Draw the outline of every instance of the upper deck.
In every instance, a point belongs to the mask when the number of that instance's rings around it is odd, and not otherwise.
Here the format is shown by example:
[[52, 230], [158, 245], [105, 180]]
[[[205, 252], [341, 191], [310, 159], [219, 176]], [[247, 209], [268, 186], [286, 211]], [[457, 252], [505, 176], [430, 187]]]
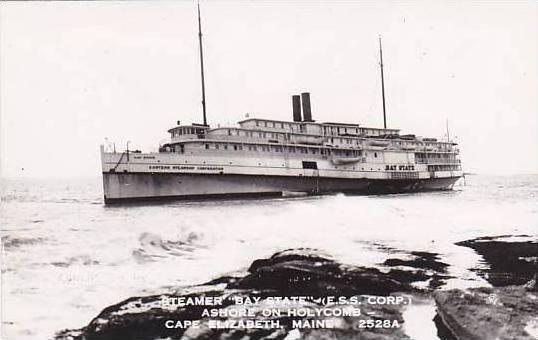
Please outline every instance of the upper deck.
[[386, 129], [366, 127], [362, 127], [358, 124], [334, 123], [327, 122], [323, 123], [309, 122], [293, 122], [255, 118], [251, 118], [237, 122], [241, 128], [248, 129], [262, 130], [293, 133], [297, 133], [324, 136], [340, 136], [347, 135], [361, 137], [398, 136], [400, 129]]
[[[400, 129], [367, 127], [358, 124], [335, 122], [316, 122], [312, 117], [309, 93], [304, 93], [300, 96], [292, 96], [293, 121], [289, 121], [258, 118], [250, 118], [239, 121], [237, 126], [211, 128], [207, 125], [198, 124], [186, 125], [179, 124], [168, 131], [171, 135], [170, 139], [164, 146], [170, 146], [203, 140], [218, 143], [235, 143], [268, 145], [275, 144], [294, 146], [298, 145], [339, 149], [372, 150], [392, 150], [413, 153], [458, 153], [457, 144], [450, 141], [439, 141], [434, 138], [423, 138], [413, 135], [400, 135]], [[424, 155], [416, 155], [420, 158]], [[301, 102], [303, 103], [301, 112]]]
[[438, 152], [459, 153], [455, 143], [446, 141], [438, 141], [434, 138], [423, 138], [412, 135], [399, 135], [399, 129], [384, 129], [364, 127], [354, 124], [328, 123], [300, 123], [263, 119], [249, 119], [239, 122], [239, 127], [221, 127], [212, 129], [208, 126], [198, 125], [180, 125], [169, 130], [171, 137], [167, 144], [171, 145], [191, 142], [195, 140], [201, 140], [253, 144], [260, 144], [305, 145], [352, 149], [393, 150], [399, 150], [409, 152]]

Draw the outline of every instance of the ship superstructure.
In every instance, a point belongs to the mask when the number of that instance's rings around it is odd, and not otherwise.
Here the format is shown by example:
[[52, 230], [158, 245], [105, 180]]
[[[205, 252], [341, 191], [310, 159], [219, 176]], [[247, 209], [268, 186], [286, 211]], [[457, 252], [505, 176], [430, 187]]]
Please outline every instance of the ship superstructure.
[[238, 122], [238, 126], [211, 128], [207, 123], [206, 116], [201, 27], [199, 15], [199, 28], [202, 86], [203, 124], [177, 125], [169, 130], [170, 138], [156, 153], [124, 152], [106, 152], [101, 146], [101, 153], [105, 203], [133, 200], [281, 195], [289, 193], [321, 194], [342, 192], [363, 194], [408, 192], [451, 189], [455, 182], [463, 175], [459, 158], [459, 151], [456, 143], [411, 135], [401, 135], [399, 130], [386, 128], [385, 96], [383, 91], [383, 106], [384, 128], [365, 127], [358, 124], [324, 122], [320, 123], [313, 120], [309, 92], [292, 96], [292, 120], [286, 121], [256, 118], [251, 118]]
[[[339, 192], [358, 193], [385, 193], [449, 189], [462, 176], [462, 172], [456, 143], [411, 135], [400, 135], [399, 130], [365, 127], [355, 124], [313, 122], [309, 110], [302, 113], [307, 120], [296, 118], [300, 115], [295, 104], [294, 121], [286, 121], [252, 118], [240, 121], [236, 127], [224, 127], [212, 128], [203, 124], [181, 125], [170, 128], [170, 140], [161, 146], [158, 153], [106, 152], [102, 149], [102, 159], [105, 201], [110, 202], [132, 199], [217, 197], [275, 195], [297, 192], [319, 194]], [[309, 98], [309, 93], [303, 93], [302, 98]]]

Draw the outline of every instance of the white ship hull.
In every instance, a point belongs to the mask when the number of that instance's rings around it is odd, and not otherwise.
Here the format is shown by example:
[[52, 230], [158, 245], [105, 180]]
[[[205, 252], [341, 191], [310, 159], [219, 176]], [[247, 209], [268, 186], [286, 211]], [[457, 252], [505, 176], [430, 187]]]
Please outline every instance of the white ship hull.
[[385, 163], [369, 163], [334, 165], [330, 159], [315, 159], [318, 169], [305, 169], [301, 166], [302, 160], [290, 158], [283, 163], [282, 158], [266, 159], [243, 157], [229, 158], [190, 156], [186, 158], [176, 154], [130, 154], [128, 161], [125, 154], [113, 153], [102, 153], [104, 196], [105, 203], [116, 203], [126, 201], [166, 199], [191, 199], [277, 196], [294, 192], [310, 194], [348, 193], [365, 194], [410, 192], [451, 189], [454, 183], [462, 176], [461, 171], [439, 172], [426, 172], [426, 165], [415, 165], [417, 171], [383, 171]]
[[442, 190], [450, 190], [459, 177], [440, 178], [409, 180], [384, 180], [300, 177], [245, 175], [208, 175], [160, 173], [103, 173], [105, 203], [118, 203], [127, 201], [169, 199], [193, 199], [249, 197], [280, 196], [288, 192], [300, 192], [310, 194], [348, 193], [363, 194], [415, 192], [421, 191]]

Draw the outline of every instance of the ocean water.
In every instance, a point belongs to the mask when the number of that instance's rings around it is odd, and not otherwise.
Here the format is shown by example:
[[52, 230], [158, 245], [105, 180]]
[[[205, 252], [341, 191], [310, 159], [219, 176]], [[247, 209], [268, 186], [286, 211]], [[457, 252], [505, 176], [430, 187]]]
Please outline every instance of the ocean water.
[[455, 242], [480, 236], [530, 234], [536, 236], [538, 228], [538, 175], [496, 177], [475, 175], [467, 176], [465, 186], [460, 183], [454, 191], [380, 196], [330, 196], [274, 199], [192, 202], [103, 206], [100, 178], [81, 180], [3, 180], [1, 186], [0, 220], [2, 241], [2, 340], [49, 339], [59, 330], [84, 326], [105, 307], [132, 296], [165, 292], [175, 286], [202, 283], [223, 274], [244, 269], [255, 259], [269, 256], [280, 250], [296, 247], [316, 248], [344, 263], [363, 265], [378, 265], [391, 256], [406, 257], [410, 251], [427, 251], [441, 254], [441, 260], [449, 264], [449, 274], [456, 277], [448, 281], [447, 287], [462, 287], [488, 285], [471, 270], [482, 262], [470, 248], [455, 246]]

